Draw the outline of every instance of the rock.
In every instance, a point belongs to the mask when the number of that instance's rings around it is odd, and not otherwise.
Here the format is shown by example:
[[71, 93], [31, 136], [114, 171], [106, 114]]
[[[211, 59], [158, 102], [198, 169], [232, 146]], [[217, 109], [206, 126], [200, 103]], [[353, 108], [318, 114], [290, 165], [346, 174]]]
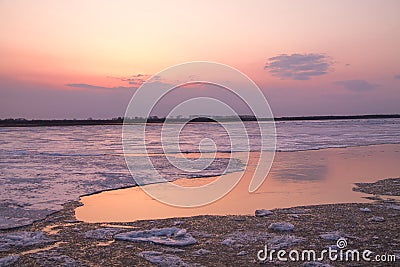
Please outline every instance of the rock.
[[385, 220], [385, 218], [383, 217], [377, 216], [373, 216], [373, 217], [368, 219], [368, 221], [379, 222], [384, 222]]
[[241, 251], [237, 253], [237, 256], [242, 256], [247, 255], [247, 252], [245, 251]]
[[333, 231], [335, 232], [329, 232], [322, 234], [320, 234], [320, 238], [321, 238], [325, 240], [333, 241], [337, 241], [339, 238], [343, 237], [341, 233], [337, 231]]
[[55, 240], [46, 237], [44, 233], [42, 232], [30, 232], [24, 231], [22, 232], [15, 232], [0, 234], [0, 252], [9, 250], [12, 248], [22, 248], [37, 245], [41, 245], [55, 242]]
[[97, 228], [99, 229], [90, 230], [84, 233], [84, 236], [87, 238], [95, 239], [100, 240], [104, 240], [112, 238], [113, 235], [118, 233], [124, 230], [125, 229], [109, 228]]
[[313, 262], [306, 262], [301, 265], [303, 267], [331, 267], [331, 265], [319, 262], [311, 261]]
[[204, 249], [200, 249], [195, 251], [192, 253], [196, 256], [200, 256], [205, 255], [212, 253], [208, 250]]
[[19, 258], [19, 256], [17, 255], [11, 255], [4, 257], [0, 258], [0, 267], [10, 266], [11, 265], [15, 263]]
[[152, 251], [144, 251], [138, 254], [138, 255], [143, 258], [155, 265], [163, 267], [176, 266], [190, 266], [184, 262], [180, 257], [174, 255], [168, 254], [163, 254], [162, 252]]
[[255, 212], [255, 216], [258, 217], [263, 217], [268, 216], [273, 214], [274, 213], [268, 210], [262, 209], [260, 210], [256, 210]]
[[278, 222], [274, 223], [271, 223], [268, 228], [268, 229], [276, 231], [292, 231], [294, 229], [294, 225], [290, 223], [286, 222]]
[[151, 242], [157, 244], [165, 245], [170, 246], [184, 246], [191, 245], [196, 243], [196, 239], [189, 234], [187, 234], [185, 229], [181, 229], [173, 227], [171, 228], [165, 228], [155, 229], [140, 231], [132, 231], [116, 234], [113, 239], [125, 241], [140, 242]]
[[367, 208], [360, 208], [360, 211], [368, 213], [371, 212], [371, 209]]

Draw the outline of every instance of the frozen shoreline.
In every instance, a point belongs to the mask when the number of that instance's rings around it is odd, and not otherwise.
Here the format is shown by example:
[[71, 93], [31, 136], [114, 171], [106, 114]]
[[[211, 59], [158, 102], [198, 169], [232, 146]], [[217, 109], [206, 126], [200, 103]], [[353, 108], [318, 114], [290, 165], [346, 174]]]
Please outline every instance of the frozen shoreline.
[[[12, 263], [17, 266], [48, 265], [88, 266], [101, 265], [124, 266], [128, 265], [143, 266], [227, 266], [234, 262], [236, 266], [258, 266], [262, 263], [278, 265], [283, 263], [274, 257], [273, 261], [260, 262], [257, 258], [257, 253], [267, 244], [269, 249], [302, 250], [313, 249], [317, 251], [336, 246], [336, 241], [340, 238], [345, 238], [348, 249], [371, 250], [374, 255], [393, 255], [396, 261], [400, 261], [400, 201], [379, 199], [372, 203], [358, 203], [303, 206], [281, 209], [276, 209], [253, 216], [200, 216], [129, 222], [97, 223], [87, 223], [76, 220], [74, 210], [80, 203], [74, 202], [64, 205], [64, 209], [28, 226], [16, 229], [0, 231], [0, 239], [4, 241], [0, 247], [0, 262]], [[353, 266], [354, 262], [332, 262], [326, 258], [315, 263], [311, 261], [284, 262], [284, 266], [323, 266]], [[399, 192], [400, 178], [383, 180], [391, 192]], [[359, 188], [380, 188], [379, 184], [364, 184]], [[387, 266], [394, 263], [381, 262], [374, 262], [375, 266]], [[384, 191], [385, 196], [391, 193]]]

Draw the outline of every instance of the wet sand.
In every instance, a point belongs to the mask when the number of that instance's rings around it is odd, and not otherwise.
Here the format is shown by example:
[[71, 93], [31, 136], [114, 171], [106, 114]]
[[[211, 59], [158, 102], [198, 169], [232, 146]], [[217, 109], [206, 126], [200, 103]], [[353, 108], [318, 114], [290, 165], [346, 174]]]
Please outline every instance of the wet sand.
[[[108, 191], [80, 198], [83, 206], [76, 208], [76, 217], [80, 220], [87, 222], [127, 222], [137, 220], [146, 220], [176, 217], [204, 215], [247, 215], [254, 214], [254, 210], [263, 208], [270, 209], [296, 206], [341, 203], [364, 203], [372, 201], [366, 198], [367, 194], [353, 191], [354, 183], [363, 182], [372, 182], [380, 179], [400, 176], [400, 145], [374, 145], [361, 147], [335, 148], [311, 151], [289, 152], [277, 152], [271, 171], [261, 187], [255, 193], [248, 193], [248, 187], [255, 167], [254, 162], [258, 154], [250, 153], [250, 160], [243, 177], [236, 187], [227, 195], [218, 201], [208, 205], [196, 208], [177, 208], [163, 204], [153, 199], [138, 187]], [[183, 186], [193, 186], [207, 183], [219, 177], [214, 178], [192, 179], [181, 179], [175, 182]], [[233, 157], [243, 157], [242, 153], [236, 153]], [[233, 176], [237, 174], [227, 174], [226, 177]], [[155, 184], [148, 187], [159, 187]]]

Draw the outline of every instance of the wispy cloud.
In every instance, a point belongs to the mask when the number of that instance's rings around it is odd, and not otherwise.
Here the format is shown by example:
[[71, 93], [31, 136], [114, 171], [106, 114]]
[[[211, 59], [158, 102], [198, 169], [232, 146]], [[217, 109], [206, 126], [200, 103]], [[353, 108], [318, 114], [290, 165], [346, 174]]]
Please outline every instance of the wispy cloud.
[[330, 66], [333, 64], [329, 57], [323, 54], [312, 53], [304, 54], [299, 54], [298, 53], [289, 55], [287, 54], [282, 54], [268, 59], [268, 63], [264, 67], [264, 69], [268, 69], [270, 73], [274, 76], [280, 77], [282, 79], [304, 80], [308, 80], [316, 76], [320, 76], [328, 73]]
[[400, 80], [400, 74], [396, 75], [395, 74], [394, 78]]
[[341, 86], [348, 90], [352, 91], [356, 91], [360, 92], [363, 91], [367, 91], [372, 90], [378, 87], [378, 85], [377, 84], [373, 84], [365, 80], [344, 80], [342, 81], [337, 81], [333, 83], [340, 86]]
[[128, 84], [133, 85], [136, 87], [138, 87], [151, 78], [151, 81], [160, 81], [161, 77], [156, 75], [154, 76], [150, 74], [144, 74], [138, 73], [140, 74], [137, 74], [125, 77], [119, 77], [107, 76], [110, 78], [117, 79], [123, 82], [127, 82]]
[[65, 86], [80, 88], [88, 89], [101, 90], [118, 90], [120, 89], [127, 90], [135, 88], [136, 87], [115, 86], [117, 87], [107, 87], [94, 85], [82, 83], [68, 83], [70, 84], [65, 84]]

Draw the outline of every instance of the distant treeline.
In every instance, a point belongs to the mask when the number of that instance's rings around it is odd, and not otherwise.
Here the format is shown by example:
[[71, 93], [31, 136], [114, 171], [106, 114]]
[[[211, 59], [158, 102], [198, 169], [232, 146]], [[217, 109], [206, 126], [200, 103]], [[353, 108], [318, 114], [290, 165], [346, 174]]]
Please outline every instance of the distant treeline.
[[[136, 118], [127, 118], [121, 117], [109, 119], [94, 119], [90, 118], [85, 120], [79, 119], [48, 120], [29, 120], [22, 118], [13, 119], [13, 118], [0, 120], [0, 127], [20, 127], [43, 126], [63, 126], [86, 125], [120, 125], [124, 123], [164, 123], [167, 118], [160, 118], [156, 116], [152, 116], [148, 118], [134, 117]], [[211, 122], [222, 121], [226, 122], [233, 121], [292, 121], [317, 120], [339, 120], [362, 119], [377, 119], [400, 118], [400, 114], [387, 114], [385, 115], [366, 115], [328, 116], [312, 116], [290, 117], [266, 118], [257, 118], [253, 116], [241, 116], [237, 117], [221, 116], [214, 116], [210, 118], [202, 116], [192, 116], [189, 119], [180, 117], [172, 118], [168, 118], [166, 122], [184, 122], [188, 121], [193, 123], [200, 122]]]

